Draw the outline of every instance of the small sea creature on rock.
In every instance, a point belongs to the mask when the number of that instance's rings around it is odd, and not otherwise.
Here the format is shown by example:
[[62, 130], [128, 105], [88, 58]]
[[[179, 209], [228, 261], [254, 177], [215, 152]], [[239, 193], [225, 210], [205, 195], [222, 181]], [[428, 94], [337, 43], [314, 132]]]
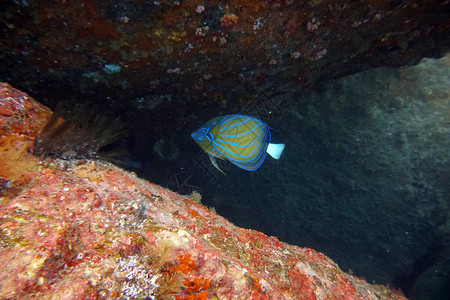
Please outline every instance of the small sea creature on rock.
[[238, 21], [238, 16], [234, 14], [225, 14], [220, 20], [221, 26], [224, 27], [230, 27], [237, 23]]
[[242, 169], [249, 171], [255, 171], [261, 166], [265, 159], [267, 153], [275, 159], [279, 159], [284, 149], [285, 144], [274, 144], [270, 143], [271, 139], [270, 126], [258, 119], [250, 116], [236, 114], [217, 117], [209, 121], [198, 130], [193, 132], [191, 136], [197, 143], [208, 155], [213, 165], [221, 172], [225, 174], [218, 166], [215, 158], [225, 159]]

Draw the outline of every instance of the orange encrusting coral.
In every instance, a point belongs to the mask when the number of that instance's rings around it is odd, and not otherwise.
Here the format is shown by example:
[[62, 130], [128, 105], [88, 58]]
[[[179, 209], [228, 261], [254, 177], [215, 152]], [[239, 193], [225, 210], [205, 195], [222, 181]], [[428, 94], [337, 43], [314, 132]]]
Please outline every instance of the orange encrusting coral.
[[203, 292], [209, 288], [210, 284], [210, 280], [208, 279], [195, 278], [192, 280], [185, 279], [184, 284], [185, 282], [186, 288], [186, 292], [193, 293], [191, 292], [198, 293]]
[[191, 255], [189, 253], [182, 255], [178, 255], [178, 265], [171, 267], [168, 269], [174, 272], [180, 272], [184, 274], [187, 274], [195, 269], [195, 262], [191, 259]]
[[238, 21], [238, 16], [237, 16], [234, 14], [226, 14], [220, 19], [220, 23], [222, 27], [229, 27], [237, 23]]

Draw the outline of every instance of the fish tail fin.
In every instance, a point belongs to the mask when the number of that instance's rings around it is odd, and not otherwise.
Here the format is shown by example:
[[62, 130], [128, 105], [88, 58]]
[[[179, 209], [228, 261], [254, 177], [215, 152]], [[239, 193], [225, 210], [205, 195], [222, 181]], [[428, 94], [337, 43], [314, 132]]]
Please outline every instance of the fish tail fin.
[[269, 143], [269, 144], [266, 151], [269, 155], [275, 159], [279, 159], [285, 147], [285, 144], [275, 144]]

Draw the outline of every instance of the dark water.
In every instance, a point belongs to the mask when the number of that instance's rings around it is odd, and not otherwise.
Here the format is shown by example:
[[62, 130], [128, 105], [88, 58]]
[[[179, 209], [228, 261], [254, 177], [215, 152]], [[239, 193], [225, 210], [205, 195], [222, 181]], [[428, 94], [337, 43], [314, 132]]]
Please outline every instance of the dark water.
[[[298, 102], [276, 118], [266, 118], [274, 130], [272, 134], [274, 141], [286, 143], [286, 148], [279, 162], [268, 157], [262, 167], [255, 172], [246, 172], [232, 165], [221, 164], [226, 169], [227, 177], [210, 167], [210, 163], [189, 138], [183, 139], [174, 165], [179, 167], [180, 173], [174, 170], [174, 175], [167, 184], [172, 188], [186, 194], [193, 190], [200, 190], [203, 195], [203, 204], [212, 207], [236, 225], [261, 231], [291, 244], [313, 248], [326, 254], [339, 264], [341, 268], [374, 283], [388, 283], [401, 288], [410, 297], [417, 299], [446, 299], [450, 292], [450, 220], [449, 216], [450, 164], [450, 56], [438, 60], [424, 60], [420, 65], [403, 69], [377, 69], [350, 76], [330, 84], [322, 91]], [[176, 142], [167, 140], [161, 143], [167, 147], [166, 153], [174, 153]]]

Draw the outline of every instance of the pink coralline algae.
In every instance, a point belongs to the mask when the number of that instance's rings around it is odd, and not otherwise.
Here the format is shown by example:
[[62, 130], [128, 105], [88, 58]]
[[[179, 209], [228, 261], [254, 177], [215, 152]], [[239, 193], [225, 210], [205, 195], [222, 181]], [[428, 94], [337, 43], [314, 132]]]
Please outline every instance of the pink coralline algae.
[[[372, 285], [361, 279], [342, 272], [334, 262], [324, 255], [311, 249], [288, 245], [262, 233], [237, 227], [207, 208], [186, 197], [140, 179], [134, 174], [118, 168], [111, 164], [92, 160], [60, 161], [41, 161], [37, 158], [31, 158], [27, 146], [12, 144], [8, 147], [20, 147], [4, 155], [5, 160], [13, 152], [16, 163], [12, 180], [10, 169], [3, 169], [0, 177], [9, 182], [20, 179], [20, 174], [31, 178], [24, 182], [20, 193], [8, 193], [12, 185], [2, 186], [0, 214], [0, 268], [0, 299], [44, 298], [67, 299], [306, 299], [405, 299], [401, 294], [382, 285]], [[16, 136], [33, 137], [48, 117], [48, 113], [37, 115], [35, 111], [49, 111], [33, 101], [18, 105], [18, 100], [28, 96], [3, 83], [0, 115], [3, 123], [0, 134], [1, 141]], [[25, 120], [29, 125], [25, 131], [21, 126]], [[36, 119], [19, 119], [23, 116], [31, 116]], [[22, 145], [30, 140], [22, 139]]]

